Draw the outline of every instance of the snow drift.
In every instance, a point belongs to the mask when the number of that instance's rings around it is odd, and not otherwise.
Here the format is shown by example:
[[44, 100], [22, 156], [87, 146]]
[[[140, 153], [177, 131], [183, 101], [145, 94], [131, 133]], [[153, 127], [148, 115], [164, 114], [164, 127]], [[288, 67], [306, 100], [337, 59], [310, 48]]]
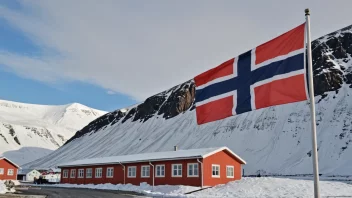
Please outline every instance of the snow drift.
[[1, 179], [0, 182], [0, 194], [5, 194], [7, 191], [6, 187], [3, 181]]
[[[177, 185], [169, 186], [171, 185], [161, 185], [153, 187], [145, 183], [143, 183], [139, 186], [128, 184], [125, 185], [121, 184], [113, 185], [115, 184], [100, 184], [96, 185], [90, 184], [82, 185], [72, 184], [65, 184], [49, 185], [51, 186], [69, 188], [86, 188], [90, 189], [113, 190], [132, 191], [142, 193], [149, 196], [158, 197], [171, 197], [175, 198], [182, 197], [217, 198], [215, 197], [248, 198], [262, 198], [293, 197], [308, 198], [313, 197], [313, 181], [304, 179], [294, 178], [290, 179], [286, 178], [280, 178], [262, 177], [260, 178], [245, 178], [239, 181], [230, 182], [224, 185], [220, 185], [197, 192], [192, 192], [201, 189], [197, 187]], [[321, 189], [321, 197], [347, 197], [352, 195], [352, 185], [347, 183], [334, 181], [320, 181]]]

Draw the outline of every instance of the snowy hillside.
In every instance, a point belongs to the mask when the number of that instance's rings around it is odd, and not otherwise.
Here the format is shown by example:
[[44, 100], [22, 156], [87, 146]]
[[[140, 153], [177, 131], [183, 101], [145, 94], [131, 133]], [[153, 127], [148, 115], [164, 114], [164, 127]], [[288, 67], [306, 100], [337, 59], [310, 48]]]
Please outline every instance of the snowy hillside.
[[18, 164], [22, 164], [44, 156], [64, 144], [68, 139], [72, 137], [77, 130], [79, 130], [93, 120], [106, 113], [102, 111], [90, 108], [80, 104], [75, 103], [71, 104], [58, 106], [38, 105], [19, 103], [10, 101], [0, 100], [0, 155], [4, 155]]
[[[48, 166], [54, 166], [60, 163], [77, 159], [144, 152], [172, 150], [173, 146], [177, 145], [182, 149], [227, 146], [249, 163], [244, 167], [245, 175], [261, 173], [266, 174], [312, 174], [310, 118], [309, 106], [307, 102], [302, 102], [259, 110], [200, 126], [196, 124], [194, 105], [194, 82], [191, 80], [151, 97], [142, 103], [123, 111], [118, 110], [107, 114], [95, 120], [78, 132], [62, 147], [49, 155], [35, 162], [26, 164], [27, 167]], [[318, 143], [321, 173], [328, 175], [352, 175], [352, 57], [352, 28], [351, 26], [322, 37], [312, 42], [315, 85], [317, 107]]]

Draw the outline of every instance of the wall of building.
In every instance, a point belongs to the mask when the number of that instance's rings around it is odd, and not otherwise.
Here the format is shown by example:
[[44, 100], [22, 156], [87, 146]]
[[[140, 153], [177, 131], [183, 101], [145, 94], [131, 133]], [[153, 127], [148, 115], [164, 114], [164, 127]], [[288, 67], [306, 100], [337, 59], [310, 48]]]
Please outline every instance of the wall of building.
[[25, 181], [26, 177], [26, 175], [17, 175], [17, 180], [20, 181]]
[[26, 174], [26, 181], [34, 181], [34, 178], [38, 179], [40, 177], [41, 173], [36, 170], [32, 170], [32, 171]]
[[[61, 183], [82, 184], [98, 184], [107, 183], [118, 184], [129, 183], [135, 185], [140, 185], [140, 183], [145, 182], [151, 185], [153, 184], [153, 168], [148, 162], [134, 163], [124, 164], [126, 169], [124, 173], [123, 166], [119, 164], [108, 165], [90, 166], [81, 167], [61, 168]], [[242, 174], [241, 173], [242, 170], [240, 162], [226, 151], [221, 151], [202, 160], [204, 168], [204, 186], [213, 186], [219, 184], [224, 184], [228, 182], [241, 179]], [[190, 159], [186, 160], [177, 160], [153, 162], [154, 168], [158, 165], [165, 165], [165, 177], [154, 177], [154, 185], [177, 185], [202, 186], [201, 169], [201, 164], [199, 164], [196, 159]], [[198, 163], [198, 177], [187, 177], [188, 163]], [[172, 164], [182, 164], [182, 177], [172, 177]], [[212, 164], [220, 165], [220, 177], [218, 178], [212, 177]], [[150, 166], [150, 176], [146, 178], [141, 177], [141, 166]], [[128, 167], [136, 165], [136, 178], [128, 178]], [[234, 166], [234, 177], [229, 179], [226, 175], [226, 166]], [[113, 178], [106, 177], [108, 167], [114, 167], [114, 174]], [[95, 168], [102, 168], [102, 178], [95, 178]], [[92, 178], [86, 178], [86, 168], [92, 168]], [[84, 178], [78, 178], [78, 169], [84, 169]], [[76, 170], [76, 174], [75, 178], [70, 178], [72, 168]], [[68, 178], [64, 178], [63, 175], [65, 170], [69, 170]], [[124, 180], [124, 174], [125, 176], [125, 183]]]
[[[123, 170], [122, 166], [118, 164], [119, 165], [113, 164], [115, 165], [108, 165], [90, 166], [78, 167], [62, 168], [61, 171], [61, 178], [60, 183], [81, 184], [95, 184], [110, 183], [114, 184], [123, 183]], [[114, 174], [112, 178], [110, 178], [106, 177], [106, 170], [109, 166], [114, 168]], [[95, 174], [96, 168], [102, 168], [102, 177], [100, 178], [95, 178]], [[88, 168], [92, 168], [92, 177], [90, 178], [86, 178], [86, 171]], [[84, 172], [84, 177], [82, 178], [78, 178], [78, 170], [83, 168]], [[71, 170], [76, 170], [76, 174], [75, 178], [71, 178]], [[69, 171], [68, 175], [68, 179], [63, 177], [65, 169]]]
[[[199, 176], [197, 177], [188, 177], [187, 174], [187, 169], [188, 163], [198, 163], [196, 159], [190, 159], [186, 160], [180, 160], [166, 161], [152, 162], [152, 163], [156, 169], [156, 165], [165, 165], [165, 176], [163, 177], [155, 177], [154, 180], [154, 185], [182, 185], [197, 186], [201, 186], [201, 177], [200, 172], [201, 170], [200, 165], [198, 165], [199, 169]], [[126, 183], [130, 183], [135, 185], [139, 185], [141, 181], [142, 182], [146, 182], [151, 185], [152, 185], [152, 175], [154, 174], [152, 170], [152, 166], [150, 166], [151, 173], [149, 178], [141, 178], [141, 166], [148, 165], [150, 164], [148, 163], [137, 163], [135, 164], [127, 164], [126, 167], [126, 171], [128, 170], [127, 166], [136, 166], [137, 168], [137, 173], [136, 178], [127, 178], [126, 176]], [[172, 174], [172, 164], [182, 164], [182, 177], [173, 177]]]
[[[242, 176], [242, 170], [241, 163], [235, 158], [226, 151], [221, 151], [208, 157], [203, 160], [204, 176], [204, 186], [213, 186], [219, 184], [223, 184], [236, 180], [240, 180]], [[220, 178], [212, 177], [212, 164], [220, 165]], [[226, 167], [228, 166], [234, 166], [234, 178], [227, 178], [226, 173]]]
[[49, 174], [43, 175], [43, 179], [46, 179], [48, 182], [53, 183], [59, 183], [60, 181], [61, 173], [51, 173]]
[[[0, 174], [0, 180], [16, 180], [17, 178], [17, 174], [18, 168], [11, 163], [4, 159], [0, 159], [0, 168], [4, 168], [4, 170], [3, 174]], [[8, 169], [12, 169], [14, 170], [14, 174], [12, 176], [7, 174], [8, 173]]]
[[[62, 168], [61, 173], [61, 183], [82, 184], [99, 184], [103, 183], [122, 184], [124, 183], [124, 174], [123, 167], [119, 164], [115, 164], [113, 165], [106, 165], [92, 166], [78, 167]], [[187, 163], [197, 163], [196, 159], [191, 160], [180, 160], [168, 161], [152, 162], [155, 168], [157, 164], [158, 165], [165, 165], [165, 177], [154, 177], [154, 185], [180, 185], [201, 186], [201, 175], [200, 177], [201, 166], [199, 165], [199, 177], [187, 177]], [[153, 184], [153, 167], [148, 164], [150, 163], [147, 162], [143, 163], [134, 163], [124, 164], [126, 168], [125, 175], [125, 184], [129, 183], [135, 185], [140, 185], [140, 183], [145, 182], [151, 185]], [[182, 164], [182, 177], [172, 177], [172, 164]], [[141, 166], [150, 166], [150, 176], [146, 178], [141, 176]], [[136, 178], [128, 178], [128, 166], [136, 166]], [[106, 172], [108, 167], [114, 167], [114, 174], [113, 178], [106, 177]], [[95, 168], [102, 168], [102, 178], [95, 178]], [[92, 178], [86, 178], [86, 168], [92, 168]], [[78, 169], [84, 169], [84, 178], [78, 178]], [[72, 169], [76, 169], [76, 178], [70, 178], [70, 174]], [[64, 178], [63, 175], [65, 170], [69, 170], [68, 178]]]

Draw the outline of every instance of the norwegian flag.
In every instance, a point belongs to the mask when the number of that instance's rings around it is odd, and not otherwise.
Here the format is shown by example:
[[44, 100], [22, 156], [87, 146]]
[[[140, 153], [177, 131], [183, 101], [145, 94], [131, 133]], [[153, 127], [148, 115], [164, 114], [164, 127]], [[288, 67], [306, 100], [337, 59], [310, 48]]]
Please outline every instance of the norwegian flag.
[[199, 75], [194, 78], [196, 86], [196, 95], [195, 99], [196, 107], [197, 123], [202, 124], [226, 118], [235, 115], [262, 108], [307, 100], [308, 96], [306, 85], [305, 52], [305, 31], [306, 25], [305, 23], [278, 37], [234, 58], [233, 58], [210, 70]]

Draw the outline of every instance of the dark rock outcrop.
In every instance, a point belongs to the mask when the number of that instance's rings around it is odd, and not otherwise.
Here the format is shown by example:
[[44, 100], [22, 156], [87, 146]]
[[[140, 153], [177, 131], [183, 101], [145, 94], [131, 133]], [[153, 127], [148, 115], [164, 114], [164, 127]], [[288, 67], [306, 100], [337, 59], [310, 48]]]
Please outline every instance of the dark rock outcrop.
[[188, 110], [193, 104], [195, 96], [195, 85], [193, 81], [194, 80], [191, 80], [187, 82], [178, 86], [174, 87], [173, 90], [172, 94], [168, 97], [164, 104], [160, 109], [158, 113], [158, 115], [163, 115], [163, 118], [168, 119], [176, 116]]
[[328, 91], [334, 91], [340, 88], [344, 81], [347, 83], [351, 84], [350, 80], [351, 71], [346, 71], [346, 68], [343, 64], [349, 63], [352, 53], [352, 31], [351, 33], [352, 26], [349, 26], [340, 30], [319, 38], [312, 42], [312, 51], [314, 74], [314, 89], [316, 95], [321, 95]]

